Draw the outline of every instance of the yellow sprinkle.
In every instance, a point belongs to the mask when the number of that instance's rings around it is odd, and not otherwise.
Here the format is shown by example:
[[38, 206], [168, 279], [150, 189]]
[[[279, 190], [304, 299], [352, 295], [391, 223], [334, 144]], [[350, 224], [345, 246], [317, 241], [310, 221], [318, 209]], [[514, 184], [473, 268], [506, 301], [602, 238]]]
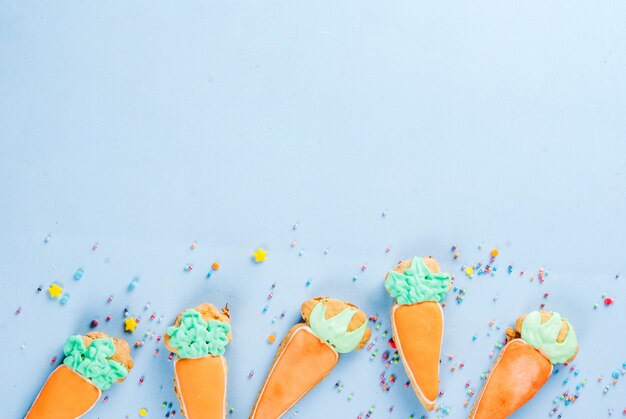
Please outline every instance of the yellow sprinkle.
[[138, 324], [134, 317], [129, 317], [128, 319], [124, 320], [125, 327], [125, 331], [128, 332], [134, 332], [135, 329]]
[[267, 252], [260, 248], [258, 248], [252, 255], [255, 262], [257, 263], [265, 261], [267, 257]]
[[62, 293], [63, 289], [62, 287], [55, 283], [53, 283], [48, 289], [48, 291], [51, 299], [52, 298], [60, 298]]
[[139, 414], [142, 418], [143, 417], [147, 416], [148, 410], [146, 408], [142, 408], [139, 410]]
[[473, 272], [474, 272], [472, 267], [467, 267], [465, 270], [465, 274], [469, 276], [473, 274]]

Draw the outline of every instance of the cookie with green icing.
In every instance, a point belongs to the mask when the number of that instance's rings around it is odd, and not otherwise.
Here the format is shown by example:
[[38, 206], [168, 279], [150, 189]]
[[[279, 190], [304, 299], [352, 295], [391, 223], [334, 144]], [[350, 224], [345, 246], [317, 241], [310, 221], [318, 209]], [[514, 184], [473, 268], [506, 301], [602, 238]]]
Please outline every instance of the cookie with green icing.
[[337, 299], [325, 297], [320, 297], [306, 301], [302, 306], [302, 315], [306, 323], [318, 338], [329, 345], [339, 353], [347, 353], [357, 349], [363, 348], [371, 335], [371, 332], [367, 326], [367, 319], [365, 313], [357, 307], [349, 303]]

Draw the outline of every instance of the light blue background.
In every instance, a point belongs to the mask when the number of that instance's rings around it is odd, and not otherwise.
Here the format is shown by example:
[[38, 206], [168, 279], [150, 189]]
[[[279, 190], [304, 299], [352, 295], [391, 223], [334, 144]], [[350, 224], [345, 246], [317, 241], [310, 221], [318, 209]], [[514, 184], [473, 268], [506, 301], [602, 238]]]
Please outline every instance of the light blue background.
[[[489, 353], [515, 318], [545, 302], [548, 309], [560, 311], [575, 325], [582, 349], [575, 363], [579, 376], [561, 370], [515, 418], [548, 417], [554, 397], [588, 379], [577, 403], [558, 409], [570, 418], [621, 416], [626, 396], [624, 379], [613, 387], [609, 375], [626, 361], [624, 331], [626, 315], [625, 271], [626, 184], [626, 2], [586, 2], [258, 2], [29, 2], [4, 0], [0, 4], [0, 322], [4, 384], [0, 389], [1, 417], [23, 416], [50, 371], [67, 335], [88, 332], [91, 319], [98, 318], [105, 332], [122, 335], [122, 309], [143, 318], [134, 335], [124, 335], [132, 344], [150, 330], [159, 336], [179, 311], [204, 301], [231, 306], [234, 340], [228, 349], [230, 402], [236, 419], [246, 417], [278, 346], [265, 343], [269, 333], [281, 337], [299, 318], [299, 304], [307, 298], [327, 294], [352, 301], [380, 319], [375, 361], [367, 350], [346, 355], [332, 374], [291, 411], [300, 418], [353, 418], [375, 405], [374, 418], [424, 415], [399, 364], [387, 370], [381, 362], [391, 302], [382, 285], [383, 274], [399, 259], [426, 254], [436, 256], [467, 293], [460, 306], [448, 295], [439, 403], [451, 408], [452, 419], [467, 415], [465, 381], [478, 393], [481, 374], [492, 364]], [[100, 402], [88, 417], [136, 417], [143, 406], [151, 417], [163, 417], [162, 401], [175, 401], [168, 351], [152, 339], [132, 352], [137, 364], [126, 382], [108, 391], [109, 403]], [[499, 247], [498, 275], [467, 280], [461, 273], [461, 265], [487, 261], [490, 248]], [[60, 281], [72, 298], [65, 307], [35, 289]], [[378, 384], [381, 372], [397, 374], [398, 381], [387, 394]], [[249, 257], [259, 245], [269, 250], [267, 262], [254, 266]], [[543, 285], [528, 279], [542, 267], [551, 272]], [[204, 278], [213, 260], [219, 260], [223, 268], [209, 280]], [[601, 304], [604, 291], [617, 300], [610, 308]], [[136, 274], [141, 278], [137, 289], [128, 293], [127, 285]], [[86, 270], [80, 283], [71, 278], [79, 266]], [[453, 261], [450, 245], [459, 245], [460, 260]], [[165, 317], [161, 324], [147, 319], [152, 312]], [[491, 320], [503, 327], [487, 337]], [[338, 379], [345, 388], [340, 394], [333, 388]], [[274, 299], [265, 299], [275, 281]], [[284, 309], [286, 317], [271, 323]], [[449, 372], [462, 361], [466, 367]]]

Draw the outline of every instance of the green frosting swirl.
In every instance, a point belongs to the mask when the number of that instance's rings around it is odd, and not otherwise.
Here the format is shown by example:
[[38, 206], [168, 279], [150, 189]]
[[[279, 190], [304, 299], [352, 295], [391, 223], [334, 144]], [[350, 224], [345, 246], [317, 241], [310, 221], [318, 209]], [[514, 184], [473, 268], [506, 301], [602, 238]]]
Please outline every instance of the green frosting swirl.
[[[569, 322], [561, 317], [559, 313], [553, 312], [551, 318], [542, 324], [541, 321], [541, 313], [538, 311], [533, 311], [527, 315], [522, 324], [521, 337], [525, 341], [532, 346], [548, 356], [549, 360], [554, 364], [566, 362], [574, 356], [577, 350], [578, 346], [577, 338], [573, 328]], [[557, 342], [557, 338], [561, 330], [563, 319], [568, 327], [568, 332], [566, 337], [562, 343]]]
[[217, 356], [223, 355], [225, 351], [225, 347], [228, 343], [228, 338], [227, 336], [231, 329], [230, 324], [215, 320], [204, 321], [200, 313], [193, 309], [189, 309], [183, 313], [180, 325], [168, 327], [166, 332], [170, 336], [169, 345], [177, 349], [177, 355], [181, 358], [200, 358], [208, 355]]
[[450, 281], [450, 275], [445, 273], [432, 273], [425, 264], [421, 257], [414, 257], [411, 264], [407, 270], [402, 273], [391, 270], [385, 282], [385, 286], [390, 295], [396, 298], [397, 304], [406, 304], [408, 305], [426, 301], [430, 301], [441, 302], [444, 298], [449, 289]]
[[75, 371], [85, 378], [90, 380], [95, 386], [102, 390], [107, 390], [115, 382], [126, 377], [129, 371], [119, 362], [109, 359], [115, 352], [115, 346], [112, 338], [102, 338], [93, 340], [88, 348], [85, 347], [82, 336], [78, 335], [68, 337], [63, 349], [65, 356], [63, 364]]
[[357, 309], [347, 308], [340, 313], [326, 320], [326, 305], [320, 301], [313, 309], [310, 315], [309, 322], [310, 328], [320, 340], [324, 341], [333, 347], [339, 353], [349, 353], [357, 347], [364, 335], [367, 327], [366, 322], [358, 328], [350, 332], [347, 331], [348, 326], [354, 316], [358, 311]]

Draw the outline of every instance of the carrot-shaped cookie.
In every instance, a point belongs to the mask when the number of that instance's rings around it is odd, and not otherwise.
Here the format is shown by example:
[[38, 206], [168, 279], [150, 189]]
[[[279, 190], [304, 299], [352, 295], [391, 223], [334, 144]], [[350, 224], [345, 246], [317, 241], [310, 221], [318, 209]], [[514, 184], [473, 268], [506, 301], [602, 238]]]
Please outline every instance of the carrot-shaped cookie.
[[469, 416], [470, 419], [505, 419], [532, 398], [547, 381], [552, 373], [553, 364], [571, 362], [578, 354], [578, 344], [574, 330], [568, 321], [555, 312], [533, 311], [527, 315], [523, 315], [518, 318], [514, 329], [507, 329], [507, 342], [498, 357]]
[[112, 384], [123, 381], [133, 366], [133, 362], [127, 342], [122, 339], [112, 338], [102, 332], [91, 332], [84, 336], [76, 335], [68, 338], [63, 348], [65, 356], [63, 363], [51, 373], [26, 416], [29, 419], [47, 418], [64, 419], [72, 419], [81, 417], [93, 407], [100, 397], [103, 390], [110, 388]]
[[385, 286], [390, 295], [396, 298], [396, 302], [391, 309], [392, 334], [405, 369], [417, 396], [424, 407], [430, 412], [434, 409], [439, 390], [439, 366], [444, 320], [443, 312], [439, 303], [443, 300], [450, 287], [450, 275], [441, 272], [437, 261], [431, 257], [415, 257], [411, 260], [402, 261], [385, 276]]
[[304, 396], [327, 376], [337, 363], [340, 354], [363, 348], [371, 334], [365, 313], [352, 304], [335, 299], [318, 297], [304, 302], [301, 308], [301, 313], [305, 322], [294, 325], [289, 331], [280, 346], [276, 356], [250, 415], [250, 419], [276, 419], [282, 416]]
[[189, 309], [179, 314], [173, 326], [167, 328], [164, 338], [165, 346], [177, 355], [174, 364], [174, 388], [181, 405], [181, 413], [187, 418], [224, 419], [226, 412], [227, 364], [224, 357], [225, 347], [232, 338], [229, 313], [227, 306], [221, 311], [211, 304], [202, 304], [193, 309]]

